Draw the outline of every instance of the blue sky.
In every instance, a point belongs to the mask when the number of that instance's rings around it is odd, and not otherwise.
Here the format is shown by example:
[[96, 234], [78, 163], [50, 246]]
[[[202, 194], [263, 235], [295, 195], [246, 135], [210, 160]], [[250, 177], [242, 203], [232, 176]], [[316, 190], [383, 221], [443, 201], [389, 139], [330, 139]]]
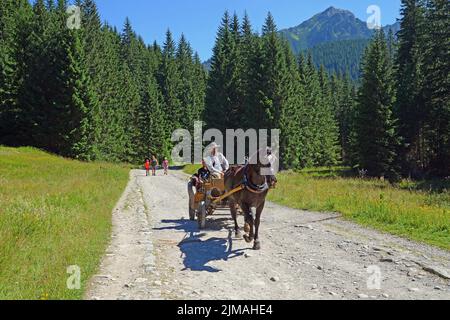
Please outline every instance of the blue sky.
[[182, 33], [184, 33], [194, 49], [199, 53], [202, 60], [208, 59], [211, 55], [217, 29], [224, 11], [237, 12], [241, 17], [246, 10], [252, 22], [254, 28], [259, 31], [269, 10], [273, 13], [279, 29], [296, 26], [307, 19], [331, 6], [352, 11], [361, 20], [366, 21], [368, 16], [367, 9], [369, 5], [378, 5], [381, 9], [381, 21], [383, 25], [394, 23], [399, 16], [400, 0], [171, 0], [167, 1], [159, 0], [97, 0], [98, 5], [102, 20], [107, 21], [121, 30], [125, 17], [129, 17], [136, 32], [142, 36], [147, 43], [152, 43], [155, 39], [159, 43], [163, 43], [166, 30], [170, 28], [177, 40]]

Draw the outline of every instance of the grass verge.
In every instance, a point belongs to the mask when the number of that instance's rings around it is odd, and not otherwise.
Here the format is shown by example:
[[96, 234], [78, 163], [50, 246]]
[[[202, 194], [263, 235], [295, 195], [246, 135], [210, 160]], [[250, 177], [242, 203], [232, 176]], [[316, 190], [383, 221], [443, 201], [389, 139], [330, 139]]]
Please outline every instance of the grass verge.
[[195, 164], [188, 164], [183, 167], [183, 172], [188, 173], [186, 174], [192, 175], [196, 173], [201, 167], [201, 165]]
[[[104, 163], [84, 163], [61, 158], [30, 148], [21, 148], [17, 149], [0, 147], [0, 299], [82, 299], [87, 282], [96, 270], [110, 238], [111, 226], [111, 212], [128, 182], [129, 167]], [[68, 290], [67, 281], [70, 276], [67, 272], [68, 266], [79, 266], [81, 273], [81, 290]]]
[[433, 245], [450, 250], [450, 200], [449, 183], [441, 181], [419, 182], [405, 181], [395, 187], [387, 182], [376, 179], [361, 179], [350, 176], [347, 171], [342, 168], [328, 169], [320, 168], [305, 170], [298, 172], [283, 172], [277, 176], [279, 182], [276, 190], [270, 193], [269, 200], [294, 208], [306, 210], [338, 212], [348, 219], [369, 227]]

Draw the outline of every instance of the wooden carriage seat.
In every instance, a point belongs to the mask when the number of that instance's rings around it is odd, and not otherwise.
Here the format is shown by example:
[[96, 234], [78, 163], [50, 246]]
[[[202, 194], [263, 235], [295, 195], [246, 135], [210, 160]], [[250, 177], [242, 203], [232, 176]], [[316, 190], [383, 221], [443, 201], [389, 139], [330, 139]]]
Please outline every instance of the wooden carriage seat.
[[211, 181], [211, 189], [215, 188], [219, 190], [219, 191], [223, 193], [225, 190], [225, 183], [224, 179], [218, 179], [212, 178]]

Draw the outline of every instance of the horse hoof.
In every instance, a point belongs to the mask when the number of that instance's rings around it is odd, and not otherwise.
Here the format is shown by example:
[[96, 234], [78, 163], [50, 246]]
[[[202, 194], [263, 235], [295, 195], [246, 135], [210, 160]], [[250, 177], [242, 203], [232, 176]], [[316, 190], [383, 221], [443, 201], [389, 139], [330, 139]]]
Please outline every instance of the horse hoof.
[[248, 236], [249, 235], [244, 235], [244, 238], [247, 243], [251, 243], [253, 240], [254, 239]]
[[245, 223], [244, 229], [245, 233], [249, 233], [250, 231], [250, 225], [247, 223]]
[[257, 250], [255, 251], [261, 250], [261, 243], [258, 241], [254, 243], [254, 244], [253, 250]]

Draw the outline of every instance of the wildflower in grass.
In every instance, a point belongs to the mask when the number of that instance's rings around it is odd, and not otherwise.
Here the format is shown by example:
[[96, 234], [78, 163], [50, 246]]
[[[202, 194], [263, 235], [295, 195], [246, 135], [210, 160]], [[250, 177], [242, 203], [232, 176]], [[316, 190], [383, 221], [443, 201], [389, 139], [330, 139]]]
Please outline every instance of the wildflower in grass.
[[41, 294], [40, 300], [49, 300], [49, 294], [48, 293], [45, 293]]

